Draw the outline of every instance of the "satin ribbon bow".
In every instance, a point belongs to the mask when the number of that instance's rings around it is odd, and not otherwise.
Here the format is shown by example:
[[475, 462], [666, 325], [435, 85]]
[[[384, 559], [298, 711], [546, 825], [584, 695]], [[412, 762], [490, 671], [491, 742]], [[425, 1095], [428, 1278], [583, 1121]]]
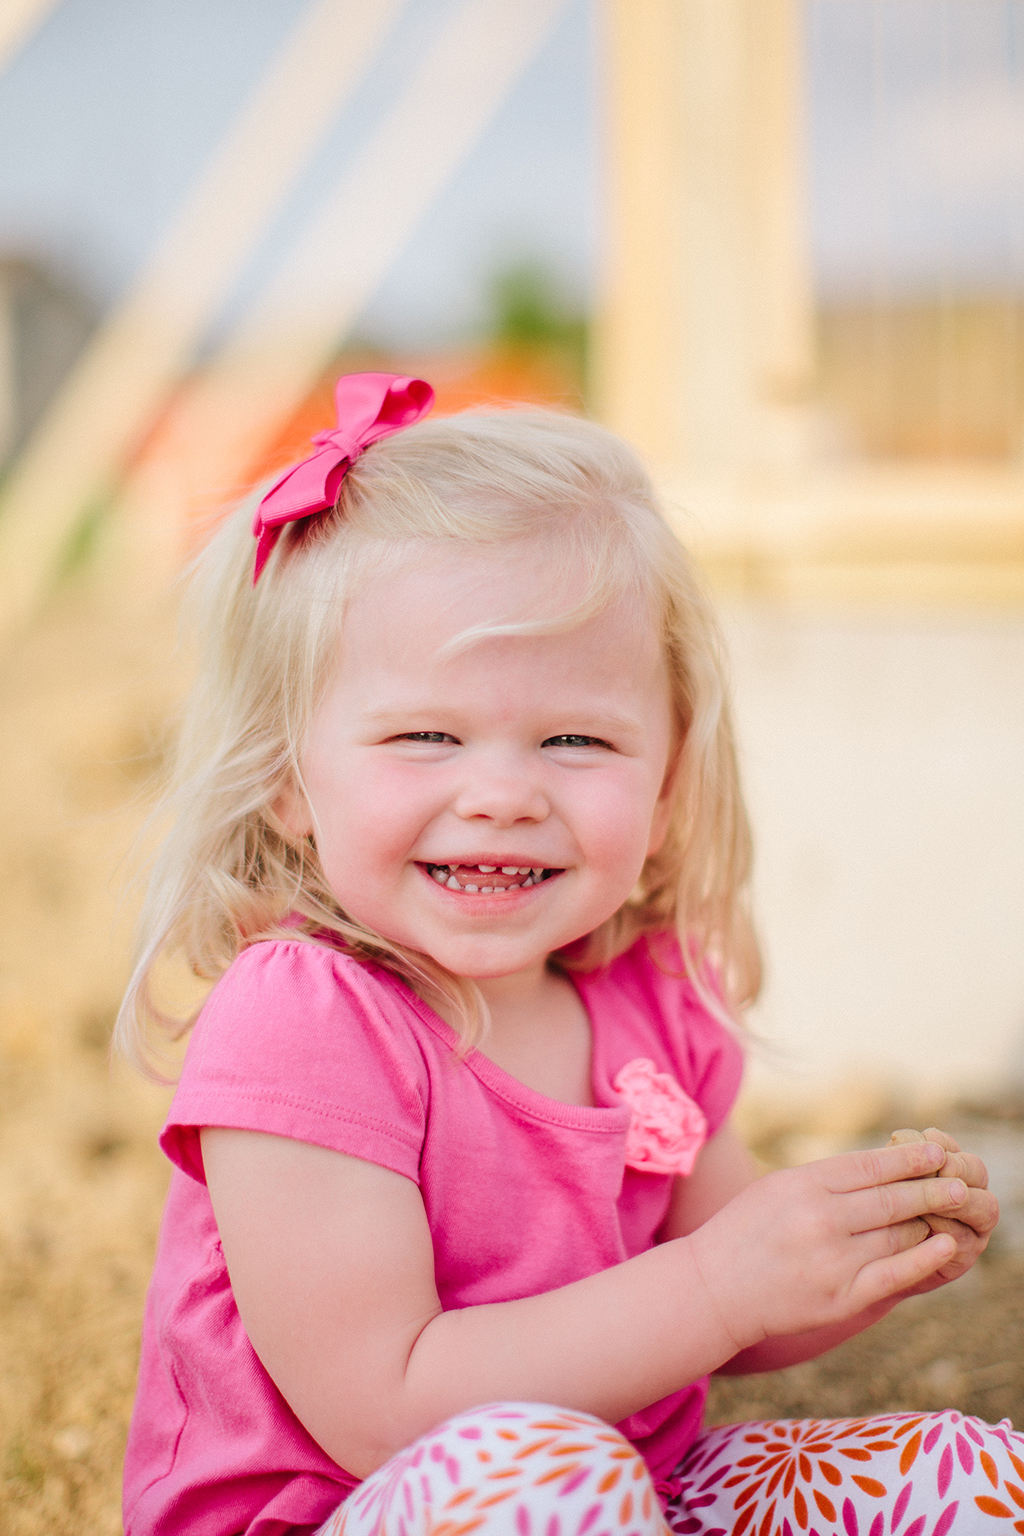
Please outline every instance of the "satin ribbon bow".
[[424, 380], [373, 372], [341, 376], [335, 388], [337, 427], [314, 435], [315, 451], [280, 477], [262, 499], [255, 515], [252, 530], [257, 543], [253, 581], [255, 585], [284, 525], [333, 509], [342, 480], [356, 458], [370, 445], [419, 421], [429, 412], [434, 400], [434, 390]]

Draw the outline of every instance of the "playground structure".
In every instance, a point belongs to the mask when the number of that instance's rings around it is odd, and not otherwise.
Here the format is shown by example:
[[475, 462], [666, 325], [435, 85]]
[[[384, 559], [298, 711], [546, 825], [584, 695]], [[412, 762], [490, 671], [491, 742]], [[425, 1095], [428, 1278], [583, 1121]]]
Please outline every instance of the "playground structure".
[[641, 7], [622, 0], [608, 8], [611, 24], [609, 283], [598, 327], [599, 405], [606, 420], [641, 448], [678, 505], [691, 513], [688, 531], [719, 588], [753, 596], [1019, 603], [1024, 596], [1024, 461], [970, 466], [944, 455], [908, 466], [837, 456], [816, 390], [815, 317], [805, 189], [807, 158], [801, 0], [643, 0]]
[[[837, 453], [815, 381], [815, 313], [807, 235], [800, 0], [606, 0], [602, 7], [607, 175], [604, 274], [594, 329], [592, 396], [597, 413], [639, 447], [725, 607], [736, 662], [741, 728], [762, 848], [759, 899], [771, 963], [765, 1026], [816, 1083], [877, 1071], [939, 1094], [944, 1082], [982, 1092], [1013, 1075], [1024, 1010], [1017, 941], [1024, 913], [1022, 832], [1014, 787], [1024, 728], [1013, 678], [1021, 659], [1024, 588], [1024, 459], [898, 461]], [[557, 22], [565, 0], [457, 0], [396, 101], [375, 121], [244, 308], [207, 340], [245, 261], [403, 14], [405, 1], [311, 0], [134, 281], [83, 350], [11, 468], [0, 493], [0, 621], [11, 644], [44, 606], [58, 576], [90, 546], [102, 549], [91, 578], [129, 626], [160, 607], [189, 549], [222, 507], [296, 452], [330, 412], [324, 379], [367, 299]], [[847, 973], [854, 931], [874, 980], [838, 1018], [860, 1045], [825, 1048], [822, 1025], [831, 975]], [[53, 7], [23, 0], [8, 12], [13, 42]], [[958, 721], [973, 731], [968, 767], [943, 775]], [[812, 757], [825, 768], [794, 807], [790, 789]], [[980, 1006], [963, 978], [980, 970], [988, 978]], [[904, 871], [889, 883], [868, 877], [870, 862]], [[969, 1043], [959, 1023], [967, 1007], [981, 1006]], [[945, 887], [976, 907], [962, 922]], [[781, 718], [797, 722], [785, 740], [776, 738]], [[800, 715], [815, 689], [821, 704]]]

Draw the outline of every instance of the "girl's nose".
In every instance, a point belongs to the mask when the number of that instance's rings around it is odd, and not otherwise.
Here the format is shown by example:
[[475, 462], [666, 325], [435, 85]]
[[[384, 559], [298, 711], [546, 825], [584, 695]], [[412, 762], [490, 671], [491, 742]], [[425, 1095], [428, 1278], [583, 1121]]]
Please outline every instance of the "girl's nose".
[[464, 819], [485, 818], [500, 827], [509, 827], [521, 820], [536, 822], [543, 821], [550, 812], [550, 805], [540, 786], [524, 764], [519, 770], [507, 764], [490, 768], [481, 764], [476, 771], [467, 777], [454, 802], [455, 813]]

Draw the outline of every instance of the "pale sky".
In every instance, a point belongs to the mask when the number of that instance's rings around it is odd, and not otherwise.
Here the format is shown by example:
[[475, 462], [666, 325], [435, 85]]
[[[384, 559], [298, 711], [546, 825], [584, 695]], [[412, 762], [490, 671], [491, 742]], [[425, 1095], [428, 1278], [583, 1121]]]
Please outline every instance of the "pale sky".
[[1024, 290], [1024, 3], [1020, 0], [809, 0], [807, 29], [811, 173], [812, 240], [820, 284], [827, 289], [863, 289], [878, 281], [896, 289], [935, 288], [947, 282], [955, 288], [1009, 281]]
[[[807, 0], [810, 239], [820, 288], [837, 292], [1024, 282], [1024, 0]], [[0, 249], [38, 253], [65, 269], [102, 303], [110, 303], [130, 282], [239, 106], [300, 14], [304, 0], [64, 0], [0, 78]], [[487, 277], [510, 260], [528, 256], [548, 265], [569, 300], [585, 304], [596, 266], [600, 177], [595, 24], [598, 0], [572, 0], [551, 36], [388, 275], [357, 326], [362, 335], [394, 344], [419, 345], [466, 335], [485, 321]], [[285, 242], [406, 80], [433, 31], [457, 0], [411, 0], [400, 25], [261, 243], [217, 325], [227, 324], [272, 270]]]

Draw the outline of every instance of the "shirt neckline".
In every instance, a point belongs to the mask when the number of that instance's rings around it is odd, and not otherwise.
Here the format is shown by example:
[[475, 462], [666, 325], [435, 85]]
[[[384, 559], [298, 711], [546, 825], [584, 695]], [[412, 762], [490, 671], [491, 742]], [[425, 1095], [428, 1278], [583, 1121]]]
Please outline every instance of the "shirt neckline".
[[[568, 1128], [592, 1130], [617, 1134], [624, 1133], [630, 1124], [631, 1110], [624, 1101], [612, 1104], [576, 1105], [552, 1098], [530, 1087], [508, 1073], [480, 1051], [474, 1048], [459, 1060], [494, 1094], [535, 1119]], [[400, 989], [401, 994], [421, 1020], [448, 1048], [454, 1057], [458, 1056], [461, 1044], [458, 1034], [405, 980], [382, 967], [372, 966], [373, 970], [379, 972]], [[592, 1041], [591, 1064], [591, 1086], [596, 1100], [608, 1095], [598, 1079], [597, 1067], [599, 1058], [598, 1026], [574, 975], [568, 974], [590, 1016]]]

